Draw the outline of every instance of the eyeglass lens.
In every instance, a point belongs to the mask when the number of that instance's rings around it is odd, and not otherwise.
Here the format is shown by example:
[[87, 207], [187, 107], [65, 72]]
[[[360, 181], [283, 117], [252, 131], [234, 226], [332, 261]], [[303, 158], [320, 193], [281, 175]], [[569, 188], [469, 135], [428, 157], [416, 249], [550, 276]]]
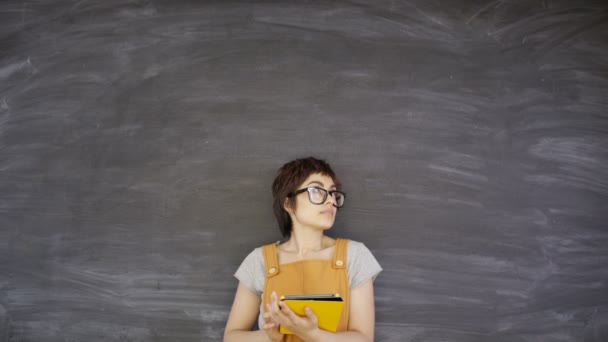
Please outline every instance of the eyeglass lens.
[[[314, 204], [323, 204], [326, 200], [328, 195], [328, 191], [324, 189], [316, 188], [308, 188], [308, 192], [310, 201]], [[336, 203], [336, 207], [342, 207], [344, 203], [344, 195], [341, 193], [336, 191], [332, 191], [332, 195], [334, 198]]]

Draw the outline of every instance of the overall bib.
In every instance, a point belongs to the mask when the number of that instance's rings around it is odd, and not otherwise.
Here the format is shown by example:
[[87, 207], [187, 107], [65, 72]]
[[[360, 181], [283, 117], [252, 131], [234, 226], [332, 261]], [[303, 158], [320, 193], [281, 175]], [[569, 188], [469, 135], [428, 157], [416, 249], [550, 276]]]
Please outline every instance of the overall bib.
[[[348, 327], [349, 301], [350, 294], [347, 267], [347, 252], [348, 239], [336, 239], [335, 251], [333, 259], [327, 260], [303, 260], [279, 265], [277, 257], [276, 244], [270, 244], [262, 247], [266, 270], [266, 279], [263, 296], [263, 309], [266, 310], [266, 304], [271, 302], [270, 296], [272, 291], [276, 292], [279, 298], [284, 295], [338, 294], [345, 300], [337, 331], [346, 331]], [[283, 341], [290, 342], [298, 342], [303, 341], [295, 335], [285, 335]]]

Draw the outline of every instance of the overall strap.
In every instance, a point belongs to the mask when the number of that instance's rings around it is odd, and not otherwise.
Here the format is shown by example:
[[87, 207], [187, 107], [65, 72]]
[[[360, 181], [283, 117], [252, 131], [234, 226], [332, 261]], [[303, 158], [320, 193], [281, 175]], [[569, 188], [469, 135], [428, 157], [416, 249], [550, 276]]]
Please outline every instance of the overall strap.
[[347, 258], [347, 249], [348, 241], [347, 239], [343, 239], [338, 238], [336, 241], [335, 251], [334, 258], [332, 265], [333, 268], [338, 269], [346, 268]]
[[279, 266], [277, 258], [276, 247], [276, 243], [271, 243], [273, 244], [264, 245], [262, 248], [265, 263], [266, 271], [266, 277], [269, 278], [275, 276], [279, 273]]

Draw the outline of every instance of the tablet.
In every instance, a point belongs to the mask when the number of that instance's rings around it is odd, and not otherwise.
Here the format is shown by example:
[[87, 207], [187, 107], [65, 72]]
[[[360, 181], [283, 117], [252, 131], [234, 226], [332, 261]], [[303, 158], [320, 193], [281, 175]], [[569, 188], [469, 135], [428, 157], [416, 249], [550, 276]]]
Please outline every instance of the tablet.
[[[309, 294], [307, 295], [291, 295], [281, 296], [280, 300], [285, 302], [292, 311], [298, 315], [305, 316], [304, 308], [309, 307], [318, 318], [318, 325], [320, 329], [332, 332], [336, 332], [341, 315], [344, 303], [342, 297], [338, 294]], [[284, 334], [294, 334], [286, 328], [282, 326], [280, 328], [280, 332]]]

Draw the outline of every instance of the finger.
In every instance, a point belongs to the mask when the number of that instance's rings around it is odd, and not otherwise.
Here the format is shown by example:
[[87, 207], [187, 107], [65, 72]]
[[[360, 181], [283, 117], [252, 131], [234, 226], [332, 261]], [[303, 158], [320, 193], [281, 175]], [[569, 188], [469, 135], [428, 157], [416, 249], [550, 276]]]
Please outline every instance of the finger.
[[277, 292], [273, 292], [273, 299], [274, 297], [273, 301], [274, 305], [277, 310], [280, 310], [280, 306], [278, 305], [283, 301], [280, 301], [277, 294], [275, 293]]
[[276, 324], [271, 322], [270, 323], [266, 323], [263, 325], [263, 329], [272, 329], [272, 328], [276, 327]]
[[267, 311], [265, 314], [267, 314], [271, 319], [275, 319], [276, 313], [276, 312], [271, 305], [272, 304], [267, 303], [266, 305]]
[[278, 302], [280, 303], [276, 304], [276, 308], [271, 307], [273, 306], [267, 305], [271, 308], [269, 308], [269, 312], [271, 315], [271, 319], [276, 323], [280, 325], [288, 326], [291, 323], [287, 315], [283, 312], [285, 310], [280, 308], [280, 306], [282, 302]]
[[283, 318], [284, 317], [292, 322], [295, 322], [298, 318], [299, 320], [299, 316], [293, 312], [289, 306], [283, 302], [280, 302], [281, 314], [283, 314]]
[[305, 307], [305, 313], [308, 319], [310, 319], [313, 323], [317, 324], [317, 317], [314, 313], [312, 309], [309, 307]]
[[265, 322], [269, 323], [270, 322], [274, 322], [272, 318], [272, 316], [269, 312], [265, 312], [263, 315], [263, 317], [265, 321]]
[[277, 298], [277, 295], [275, 291], [274, 290], [271, 294], [271, 303], [270, 303], [272, 308], [276, 310], [280, 310], [279, 309]]
[[279, 324], [283, 324], [285, 323], [282, 319], [280, 315], [280, 310], [276, 310], [273, 308], [272, 308], [270, 304], [266, 304], [267, 306], [269, 316], [272, 321]]

